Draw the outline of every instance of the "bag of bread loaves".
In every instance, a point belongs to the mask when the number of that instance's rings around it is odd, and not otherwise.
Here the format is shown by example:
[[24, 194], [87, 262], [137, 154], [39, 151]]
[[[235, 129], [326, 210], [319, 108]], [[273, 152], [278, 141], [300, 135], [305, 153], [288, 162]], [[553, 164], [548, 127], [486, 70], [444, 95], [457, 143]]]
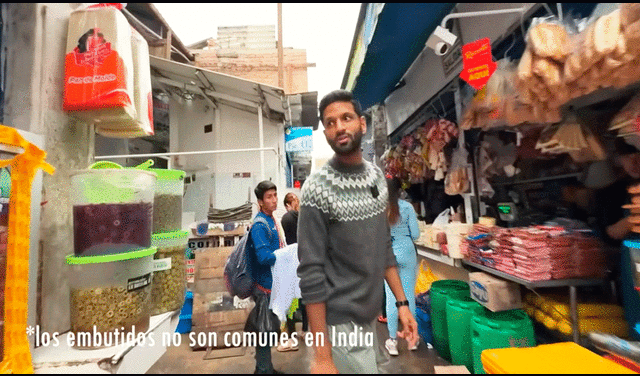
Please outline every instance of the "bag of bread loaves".
[[131, 27], [117, 6], [107, 6], [91, 7], [71, 13], [68, 30], [65, 63], [65, 77], [63, 99], [63, 109], [75, 116], [91, 123], [106, 121], [126, 121], [135, 119], [133, 65], [131, 43]]
[[123, 138], [130, 138], [153, 135], [154, 134], [153, 121], [153, 110], [151, 78], [148, 46], [146, 41], [137, 31], [132, 29], [131, 39], [134, 73], [134, 102], [136, 111], [136, 115], [134, 119], [130, 119], [115, 121], [103, 121], [96, 124], [96, 132], [106, 137]]
[[538, 18], [532, 21], [532, 25], [529, 30], [526, 37], [527, 45], [531, 47], [531, 52], [538, 57], [547, 58], [551, 59], [559, 63], [563, 63], [566, 59], [570, 52], [569, 35], [564, 25], [558, 22], [548, 18], [544, 19]]

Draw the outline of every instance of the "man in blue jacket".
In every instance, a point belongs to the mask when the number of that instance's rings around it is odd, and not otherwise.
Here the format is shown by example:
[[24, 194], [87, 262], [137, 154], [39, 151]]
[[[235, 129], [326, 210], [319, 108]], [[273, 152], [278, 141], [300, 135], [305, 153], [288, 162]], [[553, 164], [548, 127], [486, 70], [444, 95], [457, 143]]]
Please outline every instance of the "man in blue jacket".
[[[256, 302], [258, 301], [257, 296], [261, 294], [266, 295], [266, 299], [270, 299], [272, 280], [271, 268], [275, 263], [276, 259], [274, 251], [284, 246], [284, 242], [279, 237], [276, 220], [274, 219], [273, 214], [277, 207], [277, 187], [272, 181], [261, 181], [254, 190], [260, 210], [254, 219], [250, 235], [250, 241], [247, 245], [249, 248], [247, 254], [251, 266], [252, 276], [256, 284], [255, 292]], [[256, 368], [254, 373], [281, 373], [274, 370], [271, 358], [271, 348], [268, 344], [262, 347], [259, 339], [256, 343]]]

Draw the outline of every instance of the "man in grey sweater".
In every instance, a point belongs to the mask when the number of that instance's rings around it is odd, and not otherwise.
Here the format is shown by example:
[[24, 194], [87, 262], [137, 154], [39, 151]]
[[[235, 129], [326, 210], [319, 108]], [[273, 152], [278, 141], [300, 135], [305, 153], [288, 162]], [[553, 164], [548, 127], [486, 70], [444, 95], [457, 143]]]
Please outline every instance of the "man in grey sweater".
[[386, 213], [388, 193], [382, 170], [362, 158], [361, 139], [366, 130], [366, 122], [357, 103], [349, 91], [337, 90], [326, 95], [320, 103], [320, 116], [323, 123], [325, 138], [336, 154], [328, 163], [306, 180], [302, 190], [298, 227], [298, 251], [300, 263], [297, 271], [303, 300], [306, 304], [310, 333], [302, 340], [315, 347], [310, 372], [318, 373], [377, 373], [377, 341], [375, 319], [379, 312], [383, 295], [382, 280], [386, 280], [396, 298], [402, 330], [397, 335], [408, 340], [411, 347], [418, 342], [417, 324], [410, 310], [398, 275]]

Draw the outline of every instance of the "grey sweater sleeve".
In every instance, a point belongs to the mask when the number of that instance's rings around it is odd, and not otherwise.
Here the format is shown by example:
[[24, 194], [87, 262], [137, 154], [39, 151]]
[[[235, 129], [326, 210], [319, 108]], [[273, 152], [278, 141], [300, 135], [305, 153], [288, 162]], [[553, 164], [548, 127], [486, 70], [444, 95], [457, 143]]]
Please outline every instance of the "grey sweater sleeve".
[[[296, 272], [300, 278], [300, 289], [302, 297], [306, 304], [309, 304], [326, 301], [329, 293], [326, 282], [326, 274], [324, 269], [327, 256], [328, 238], [327, 218], [318, 208], [307, 205], [301, 205], [300, 208], [298, 222], [298, 250], [299, 266]], [[307, 191], [303, 189], [302, 196], [304, 202], [308, 202], [310, 198]]]

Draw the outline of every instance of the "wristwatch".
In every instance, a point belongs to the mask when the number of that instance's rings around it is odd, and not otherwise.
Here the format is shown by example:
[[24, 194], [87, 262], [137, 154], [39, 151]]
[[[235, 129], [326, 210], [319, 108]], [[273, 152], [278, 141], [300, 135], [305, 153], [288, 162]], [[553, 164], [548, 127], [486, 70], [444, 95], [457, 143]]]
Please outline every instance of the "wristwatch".
[[397, 301], [395, 304], [397, 308], [401, 307], [402, 306], [409, 306], [409, 304], [408, 300], [404, 300], [402, 301]]

